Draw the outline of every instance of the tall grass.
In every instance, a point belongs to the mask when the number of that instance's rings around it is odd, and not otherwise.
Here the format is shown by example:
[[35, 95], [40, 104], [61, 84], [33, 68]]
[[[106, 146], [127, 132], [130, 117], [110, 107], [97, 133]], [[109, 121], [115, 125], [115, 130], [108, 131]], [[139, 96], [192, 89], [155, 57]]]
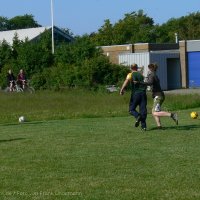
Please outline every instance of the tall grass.
[[166, 102], [169, 109], [174, 110], [182, 110], [187, 109], [200, 107], [200, 94], [191, 94], [179, 95], [175, 94], [177, 95], [168, 94], [167, 96], [166, 94]]
[[[120, 96], [119, 93], [93, 92], [85, 90], [67, 90], [62, 92], [42, 91], [36, 92], [35, 94], [17, 93], [0, 93], [0, 122], [16, 122], [19, 116], [24, 115], [29, 121], [36, 120], [45, 120], [73, 118], [96, 117], [107, 117], [128, 116], [128, 107], [130, 95], [128, 91], [124, 96]], [[163, 108], [166, 110], [179, 110], [200, 107], [200, 95], [166, 95], [166, 99]], [[151, 113], [152, 99], [150, 94], [148, 94], [148, 112]]]

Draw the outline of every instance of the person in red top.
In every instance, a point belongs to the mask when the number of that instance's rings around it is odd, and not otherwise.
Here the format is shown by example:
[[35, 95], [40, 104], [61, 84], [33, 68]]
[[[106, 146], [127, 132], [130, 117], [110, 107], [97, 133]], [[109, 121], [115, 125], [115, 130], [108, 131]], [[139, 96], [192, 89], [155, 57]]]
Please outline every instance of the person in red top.
[[20, 71], [17, 77], [17, 82], [22, 89], [25, 89], [26, 79], [25, 73], [24, 73], [23, 69], [20, 69]]

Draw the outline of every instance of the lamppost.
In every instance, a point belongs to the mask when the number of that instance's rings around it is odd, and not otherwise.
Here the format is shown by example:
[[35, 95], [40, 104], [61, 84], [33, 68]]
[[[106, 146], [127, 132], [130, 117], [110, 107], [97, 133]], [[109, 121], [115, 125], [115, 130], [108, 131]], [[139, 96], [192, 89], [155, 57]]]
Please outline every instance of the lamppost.
[[178, 43], [178, 33], [175, 33], [175, 42]]
[[51, 20], [52, 34], [52, 54], [54, 54], [54, 19], [53, 6], [53, 0], [51, 0]]

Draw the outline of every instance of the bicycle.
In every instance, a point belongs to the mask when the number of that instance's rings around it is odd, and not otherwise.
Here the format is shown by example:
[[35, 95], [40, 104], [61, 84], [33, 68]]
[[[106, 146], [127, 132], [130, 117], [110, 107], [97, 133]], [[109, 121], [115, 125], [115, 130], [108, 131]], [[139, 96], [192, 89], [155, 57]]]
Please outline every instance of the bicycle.
[[21, 90], [22, 88], [23, 92], [34, 93], [35, 91], [35, 89], [29, 85], [29, 82], [31, 81], [27, 80], [21, 80], [20, 84], [21, 83], [20, 85], [19, 83]]
[[23, 92], [23, 90], [20, 86], [19, 88], [19, 85], [17, 85], [16, 81], [10, 81], [10, 85], [6, 87], [5, 92]]
[[36, 92], [35, 91], [35, 90], [31, 85], [30, 87], [29, 82], [26, 82], [24, 85], [22, 90], [25, 92], [32, 93]]
[[20, 87], [19, 83], [18, 85], [16, 81], [10, 81], [10, 86], [5, 89], [5, 92], [23, 92], [34, 93], [35, 91], [35, 89], [33, 87], [29, 86], [29, 82], [27, 81], [25, 82], [24, 80], [22, 87]]

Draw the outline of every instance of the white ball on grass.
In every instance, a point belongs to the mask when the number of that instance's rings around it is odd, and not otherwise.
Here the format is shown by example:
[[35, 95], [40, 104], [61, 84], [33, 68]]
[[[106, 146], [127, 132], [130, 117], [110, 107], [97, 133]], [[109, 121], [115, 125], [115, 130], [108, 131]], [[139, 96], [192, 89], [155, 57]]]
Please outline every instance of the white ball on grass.
[[20, 116], [19, 119], [19, 123], [21, 123], [25, 122], [25, 117], [24, 116]]

